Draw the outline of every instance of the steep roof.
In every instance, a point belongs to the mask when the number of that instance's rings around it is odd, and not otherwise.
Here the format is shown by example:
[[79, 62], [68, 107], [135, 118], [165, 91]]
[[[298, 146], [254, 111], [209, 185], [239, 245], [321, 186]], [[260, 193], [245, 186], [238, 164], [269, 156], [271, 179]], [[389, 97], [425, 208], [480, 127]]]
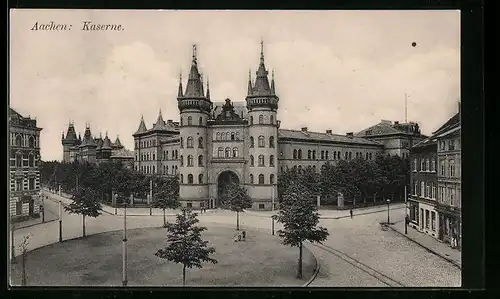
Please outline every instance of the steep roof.
[[457, 113], [447, 121], [432, 134], [435, 135], [436, 135], [448, 130], [452, 129], [460, 125], [460, 113]]
[[307, 141], [321, 141], [331, 143], [338, 143], [359, 144], [377, 146], [382, 146], [382, 144], [376, 141], [358, 137], [354, 136], [350, 137], [344, 135], [323, 133], [315, 132], [303, 131], [284, 129], [278, 129], [278, 138], [282, 138], [299, 139]]
[[134, 158], [134, 152], [126, 149], [125, 148], [121, 148], [121, 149], [112, 150], [111, 157], [112, 158]]
[[413, 146], [413, 148], [417, 148], [429, 146], [438, 144], [437, 143], [437, 138], [435, 136], [431, 136], [419, 142]]

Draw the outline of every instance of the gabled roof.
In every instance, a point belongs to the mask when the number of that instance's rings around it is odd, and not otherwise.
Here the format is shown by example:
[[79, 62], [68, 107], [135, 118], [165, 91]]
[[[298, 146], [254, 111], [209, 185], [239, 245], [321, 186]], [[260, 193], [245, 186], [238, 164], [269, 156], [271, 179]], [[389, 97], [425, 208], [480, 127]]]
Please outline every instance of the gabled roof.
[[382, 122], [356, 133], [353, 135], [359, 137], [364, 136], [379, 135], [394, 134], [401, 133], [401, 131], [400, 131], [395, 128], [394, 127], [391, 122], [383, 121]]
[[376, 141], [358, 137], [354, 136], [350, 137], [343, 135], [314, 132], [283, 129], [278, 129], [278, 138], [285, 138], [306, 140], [315, 141], [321, 141], [334, 143], [335, 142], [342, 143], [355, 144], [359, 144], [377, 146], [382, 146], [382, 144]]
[[460, 113], [457, 113], [452, 117], [434, 132], [433, 131], [433, 135], [437, 135], [447, 130], [453, 129], [454, 128], [458, 126], [460, 126]]
[[435, 136], [431, 136], [419, 142], [412, 147], [416, 148], [428, 146], [435, 145], [437, 144], [437, 138]]

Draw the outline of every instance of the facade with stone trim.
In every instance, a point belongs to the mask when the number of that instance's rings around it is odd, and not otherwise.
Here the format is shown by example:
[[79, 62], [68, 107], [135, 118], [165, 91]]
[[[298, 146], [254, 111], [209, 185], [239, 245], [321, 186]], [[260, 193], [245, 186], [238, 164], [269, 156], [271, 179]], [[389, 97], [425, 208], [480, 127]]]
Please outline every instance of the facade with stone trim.
[[10, 136], [9, 158], [10, 162], [9, 167], [9, 180], [10, 184], [9, 201], [9, 207], [10, 215], [14, 221], [24, 220], [35, 217], [39, 217], [41, 200], [40, 195], [40, 173], [39, 169], [40, 157], [40, 132], [42, 128], [37, 127], [37, 120], [30, 117], [24, 117], [13, 109], [9, 107], [9, 132]]
[[360, 157], [366, 159], [375, 159], [376, 154], [387, 154], [407, 157], [412, 144], [425, 139], [416, 123], [403, 123], [384, 121], [359, 133], [335, 134], [330, 129], [323, 133], [309, 131], [306, 126], [298, 130], [281, 129], [278, 117], [279, 98], [277, 94], [273, 72], [270, 80], [265, 64], [262, 44], [258, 69], [254, 80], [249, 76], [245, 102], [234, 102], [230, 100], [212, 102], [208, 79], [205, 84], [199, 72], [195, 47], [193, 53], [190, 71], [185, 90], [180, 77], [177, 100], [179, 112], [179, 123], [172, 120], [164, 121], [160, 110], [156, 121], [149, 129], [142, 117], [138, 129], [134, 134], [134, 168], [146, 174], [175, 175], [180, 179], [180, 201], [183, 206], [213, 208], [219, 205], [219, 195], [224, 192], [224, 188], [231, 181], [236, 182], [245, 187], [253, 202], [253, 209], [271, 209], [277, 194], [277, 179], [279, 172], [293, 167], [302, 168], [310, 167], [319, 171], [323, 164]]

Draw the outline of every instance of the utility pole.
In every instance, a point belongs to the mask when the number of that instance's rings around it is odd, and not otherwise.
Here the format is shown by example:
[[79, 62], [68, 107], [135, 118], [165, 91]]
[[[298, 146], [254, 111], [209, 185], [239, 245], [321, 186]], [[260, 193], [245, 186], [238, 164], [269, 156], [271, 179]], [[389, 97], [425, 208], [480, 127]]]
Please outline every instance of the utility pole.
[[123, 229], [123, 235], [122, 244], [123, 248], [122, 253], [122, 284], [124, 287], [127, 286], [127, 251], [126, 224], [126, 212], [127, 204], [128, 203], [124, 202], [124, 215], [123, 220], [124, 218]]
[[59, 242], [62, 242], [62, 202], [63, 201], [59, 200]]
[[10, 216], [11, 234], [11, 261], [12, 263], [16, 263], [15, 254], [14, 234], [15, 230], [15, 226], [13, 222], [13, 218], [11, 214]]
[[405, 93], [405, 123], [407, 123], [407, 93]]
[[407, 197], [407, 188], [405, 183], [404, 193], [405, 191], [405, 234], [407, 234], [408, 222], [408, 214]]

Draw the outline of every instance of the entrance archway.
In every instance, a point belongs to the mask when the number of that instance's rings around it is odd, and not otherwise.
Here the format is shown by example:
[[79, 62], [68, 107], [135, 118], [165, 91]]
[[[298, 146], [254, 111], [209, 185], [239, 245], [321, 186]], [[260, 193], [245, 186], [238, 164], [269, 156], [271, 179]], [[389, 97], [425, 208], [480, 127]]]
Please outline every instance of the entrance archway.
[[239, 179], [237, 175], [232, 171], [224, 171], [219, 175], [217, 183], [217, 206], [221, 205], [220, 204], [221, 199], [227, 191], [227, 187], [231, 184], [239, 184]]

